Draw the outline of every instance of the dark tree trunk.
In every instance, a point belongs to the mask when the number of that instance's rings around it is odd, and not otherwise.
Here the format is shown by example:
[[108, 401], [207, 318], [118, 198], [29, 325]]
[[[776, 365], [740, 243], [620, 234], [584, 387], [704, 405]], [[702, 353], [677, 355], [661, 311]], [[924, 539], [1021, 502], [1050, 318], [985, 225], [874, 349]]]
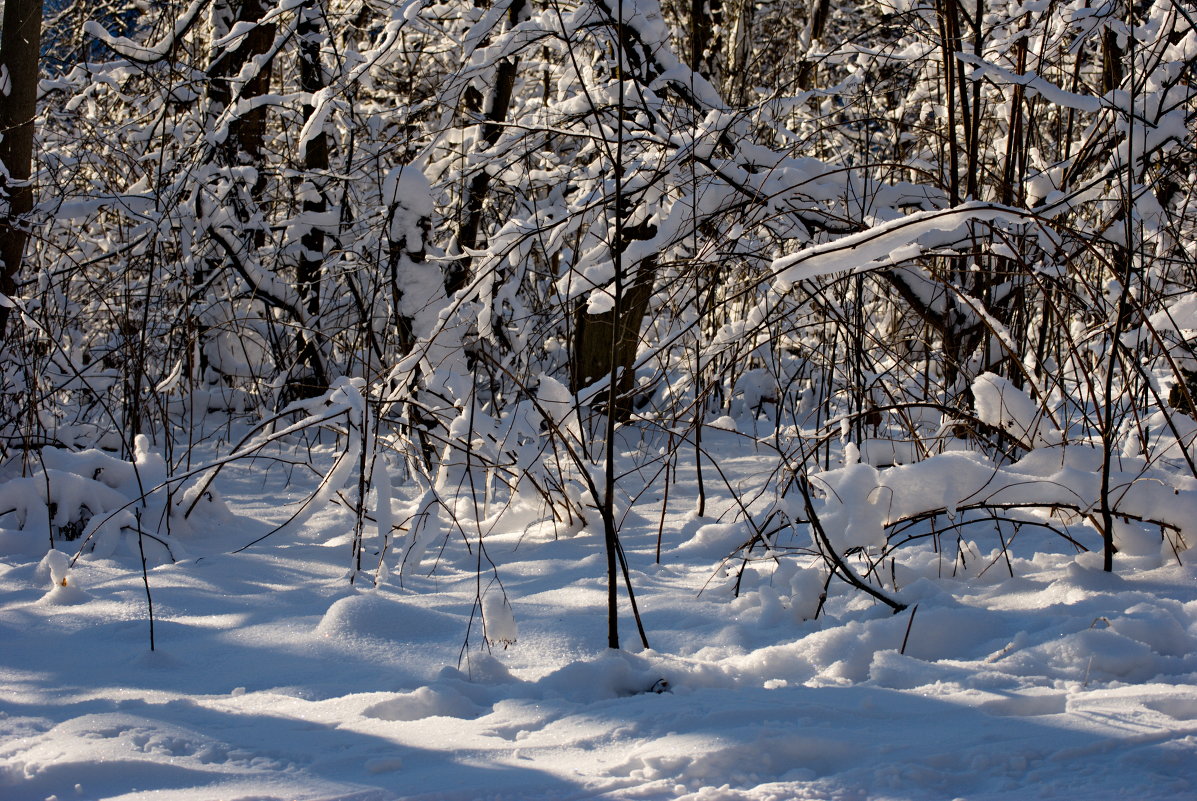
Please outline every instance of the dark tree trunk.
[[[233, 101], [231, 81], [251, 59], [268, 52], [275, 36], [275, 24], [258, 24], [240, 40], [233, 50], [222, 50], [215, 55], [208, 71], [210, 82], [209, 93], [215, 107], [221, 111]], [[228, 138], [225, 143], [225, 153], [231, 163], [257, 164], [261, 156], [265, 135], [267, 108], [262, 106], [240, 116], [230, 124]], [[260, 0], [242, 0], [228, 7], [229, 23], [244, 22], [257, 23], [269, 8]], [[273, 62], [267, 61], [242, 89], [240, 99], [249, 99], [269, 92]]]
[[574, 312], [574, 332], [570, 368], [571, 390], [575, 393], [611, 373], [612, 367], [618, 370], [614, 416], [618, 420], [626, 420], [632, 411], [635, 391], [635, 362], [640, 341], [641, 330], [651, 298], [657, 265], [654, 257], [639, 263], [633, 279], [623, 292], [620, 308], [596, 315], [586, 313], [586, 299], [579, 301]]
[[1102, 35], [1102, 82], [1101, 87], [1102, 93], [1106, 94], [1120, 87], [1123, 81], [1124, 63], [1124, 53], [1118, 44], [1117, 33], [1107, 28]]
[[[309, 2], [302, 10], [297, 32], [300, 40], [300, 87], [304, 92], [314, 94], [326, 87], [320, 56], [318, 16], [314, 4]], [[324, 231], [319, 227], [314, 225], [301, 239], [302, 249], [299, 265], [298, 290], [307, 310], [313, 316], [319, 313], [319, 288], [325, 243]], [[305, 213], [320, 214], [328, 210], [323, 174], [329, 169], [329, 147], [327, 134], [321, 130], [312, 136], [301, 155], [303, 167], [308, 173], [305, 181], [316, 194], [304, 198], [302, 208]], [[316, 109], [310, 104], [304, 107], [305, 121], [310, 120]]]
[[[7, 178], [0, 178], [0, 189], [7, 197], [7, 210], [0, 218], [0, 292], [11, 297], [16, 291], [16, 278], [20, 270], [29, 233], [26, 218], [33, 206], [32, 159], [37, 92], [42, 15], [42, 0], [6, 0], [3, 17], [3, 30], [0, 34], [0, 62], [7, 76], [8, 92], [0, 92], [0, 160], [7, 173]], [[9, 314], [8, 306], [0, 304], [0, 338], [4, 335]]]
[[689, 63], [691, 70], [705, 78], [715, 87], [721, 88], [723, 76], [721, 26], [723, 15], [723, 0], [690, 0], [690, 22]]
[[[302, 237], [296, 278], [299, 300], [312, 321], [320, 313], [320, 289], [325, 251], [325, 234], [318, 225], [312, 225]], [[329, 141], [325, 131], [318, 131], [308, 140], [301, 154], [301, 161], [306, 175], [301, 183], [305, 194], [301, 209], [307, 215], [323, 215], [328, 209], [324, 175], [329, 167]], [[320, 57], [319, 16], [316, 4], [310, 0], [301, 10], [297, 30], [299, 41], [299, 71], [300, 87], [304, 92], [314, 94], [325, 88], [325, 78]], [[328, 377], [323, 374], [322, 362], [313, 333], [301, 330], [297, 335], [297, 347], [301, 374], [293, 381], [293, 392], [302, 397], [313, 397], [327, 391]], [[315, 114], [316, 108], [310, 104], [304, 107], [305, 122]]]
[[[830, 0], [812, 0], [810, 4], [809, 42], [812, 46], [816, 41], [820, 40], [824, 34], [830, 10]], [[808, 90], [814, 87], [816, 73], [816, 63], [804, 58], [799, 62], [797, 82], [798, 88], [802, 90]]]
[[[216, 52], [208, 69], [210, 97], [214, 113], [220, 113], [236, 100], [249, 100], [269, 93], [272, 79], [273, 59], [266, 59], [240, 88], [239, 96], [234, 97], [233, 80], [254, 60], [269, 53], [276, 37], [276, 24], [260, 22], [272, 6], [262, 0], [218, 0], [218, 27], [228, 27], [241, 22], [255, 24], [232, 48]], [[324, 243], [323, 232], [314, 229], [301, 239], [302, 251], [296, 270], [298, 304], [286, 308], [295, 326], [296, 365], [287, 381], [283, 399], [287, 400], [318, 395], [327, 388], [328, 380], [314, 332], [306, 325], [319, 310], [319, 285]], [[228, 136], [218, 154], [224, 164], [260, 166], [264, 158], [268, 108], [264, 105], [239, 114], [228, 124]], [[302, 9], [298, 30], [300, 41], [300, 82], [306, 91], [316, 91], [323, 87], [317, 33], [318, 15], [313, 3]], [[312, 139], [300, 159], [306, 170], [326, 170], [328, 165], [328, 141], [321, 133]], [[262, 200], [267, 188], [267, 170], [258, 169], [256, 184], [249, 188], [251, 195], [245, 205], [257, 204]], [[257, 226], [245, 244], [252, 248], [261, 248], [265, 243], [266, 229]], [[302, 211], [318, 211], [327, 207], [323, 195], [303, 201]], [[243, 221], [248, 222], [250, 213], [245, 208], [242, 212]]]
[[[490, 175], [485, 169], [480, 169], [470, 183], [463, 202], [464, 212], [458, 231], [458, 245], [464, 255], [458, 261], [450, 263], [446, 271], [445, 284], [446, 294], [450, 296], [464, 287], [469, 280], [471, 259], [465, 251], [477, 248], [480, 242], [484, 204], [489, 191]], [[518, 62], [514, 57], [500, 62], [496, 72], [494, 89], [490, 99], [490, 107], [485, 110], [486, 120], [481, 129], [481, 145], [484, 149], [493, 147], [499, 139], [510, 106]], [[526, 0], [512, 0], [508, 13], [508, 26], [515, 26], [524, 10]], [[479, 97], [472, 102], [467, 97], [467, 110], [478, 112]]]

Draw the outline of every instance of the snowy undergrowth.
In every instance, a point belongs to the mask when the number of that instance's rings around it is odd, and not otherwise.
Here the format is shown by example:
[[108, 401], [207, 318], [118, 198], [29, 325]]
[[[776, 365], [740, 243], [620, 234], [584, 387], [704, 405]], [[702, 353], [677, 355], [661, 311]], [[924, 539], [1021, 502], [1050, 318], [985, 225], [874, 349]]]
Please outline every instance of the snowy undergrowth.
[[[998, 537], [979, 528], [912, 541], [900, 549], [881, 583], [910, 607], [898, 615], [834, 578], [819, 609], [826, 572], [795, 543], [774, 535], [771, 548], [736, 552], [752, 535], [724, 486], [708, 485], [708, 517], [693, 517], [694, 472], [683, 452], [662, 522], [660, 486], [654, 484], [627, 513], [621, 533], [653, 650], [605, 650], [605, 569], [600, 532], [568, 531], [528, 512], [501, 517], [484, 542], [505, 592], [459, 535], [427, 553], [421, 570], [349, 585], [355, 522], [346, 505], [321, 506], [303, 526], [285, 528], [244, 552], [231, 552], [282, 523], [309, 494], [294, 475], [247, 461], [228, 466], [216, 482], [233, 512], [185, 534], [187, 559], [154, 567], [147, 573], [155, 602], [157, 650], [148, 651], [145, 591], [139, 565], [119, 551], [85, 555], [71, 571], [82, 597], [64, 604], [54, 561], [12, 552], [0, 561], [0, 795], [7, 799], [196, 799], [593, 798], [696, 799], [1185, 798], [1197, 789], [1197, 559], [1157, 537], [1155, 545], [1121, 557], [1115, 575], [1100, 571], [1100, 557], [1039, 526], [1025, 531], [1003, 553]], [[729, 431], [710, 429], [705, 436], [732, 488], [750, 486], [769, 465], [768, 451]], [[476, 599], [492, 622], [486, 649]], [[396, 509], [418, 490], [396, 485]]]

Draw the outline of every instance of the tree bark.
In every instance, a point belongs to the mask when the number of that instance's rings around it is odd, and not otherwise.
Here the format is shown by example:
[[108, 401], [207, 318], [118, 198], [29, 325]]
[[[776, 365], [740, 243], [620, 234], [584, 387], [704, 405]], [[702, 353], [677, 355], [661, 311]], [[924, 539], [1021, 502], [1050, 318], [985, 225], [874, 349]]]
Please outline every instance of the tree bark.
[[723, 78], [722, 47], [722, 33], [723, 5], [722, 0], [690, 0], [690, 22], [689, 65], [692, 71], [704, 77], [715, 87], [721, 87]]
[[[215, 54], [208, 70], [210, 82], [209, 94], [215, 108], [220, 111], [227, 107], [232, 100], [232, 81], [253, 58], [268, 52], [275, 36], [275, 24], [258, 24], [240, 40], [239, 44], [232, 50], [222, 50]], [[260, 159], [265, 136], [267, 110], [264, 105], [239, 116], [230, 125], [224, 150], [231, 164], [242, 162], [254, 164]], [[216, 12], [228, 14], [223, 22], [241, 22], [258, 23], [269, 8], [260, 0], [241, 0], [241, 2], [224, 6], [225, 10]], [[272, 64], [268, 62], [262, 66], [243, 88], [240, 94], [240, 99], [249, 99], [269, 92]]]
[[[3, 30], [0, 34], [0, 84], [6, 84], [0, 96], [0, 161], [6, 174], [0, 176], [0, 192], [6, 195], [7, 205], [0, 214], [0, 292], [9, 297], [16, 293], [16, 278], [20, 270], [29, 234], [26, 217], [32, 211], [34, 194], [31, 182], [34, 127], [36, 108], [42, 16], [42, 0], [7, 0], [4, 7]], [[4, 336], [9, 314], [8, 305], [0, 305], [0, 337]]]
[[[651, 271], [642, 267], [639, 275], [625, 293], [622, 312], [618, 325], [618, 337], [615, 348], [615, 366], [621, 370], [617, 384], [618, 399], [616, 406], [616, 419], [626, 419], [630, 413], [634, 384], [634, 365], [639, 343], [641, 325], [646, 315], [652, 288]], [[615, 324], [615, 310], [596, 315], [586, 314], [584, 301], [579, 303], [575, 311], [574, 351], [571, 363], [571, 388], [575, 393], [608, 374], [612, 366], [612, 329]]]
[[[491, 175], [482, 167], [470, 182], [464, 201], [464, 215], [458, 230], [458, 245], [463, 254], [461, 258], [449, 264], [446, 270], [445, 281], [446, 294], [451, 297], [469, 281], [471, 258], [466, 251], [479, 247], [484, 204], [489, 191]], [[496, 70], [494, 90], [490, 99], [490, 107], [485, 110], [486, 119], [481, 128], [481, 145], [484, 149], [493, 147], [500, 137], [511, 102], [515, 82], [518, 60], [513, 57], [501, 61]], [[508, 26], [512, 27], [517, 24], [526, 4], [526, 0], [512, 0], [508, 13]]]
[[[624, 287], [620, 308], [595, 315], [586, 313], [587, 300], [583, 298], [577, 302], [574, 312], [574, 331], [570, 364], [571, 391], [576, 393], [598, 380], [611, 374], [613, 368], [617, 371], [616, 396], [613, 413], [616, 420], [627, 420], [633, 408], [635, 385], [635, 362], [639, 347], [641, 330], [653, 291], [657, 268], [656, 257], [649, 257], [636, 264], [631, 279]], [[621, 252], [633, 241], [649, 239], [657, 233], [653, 225], [624, 226]]]
[[[807, 47], [812, 46], [823, 37], [830, 11], [830, 0], [811, 0], [809, 7], [810, 19], [808, 28]], [[813, 88], [816, 75], [816, 65], [804, 55], [798, 65], [797, 85], [800, 90], [808, 90]]]
[[[301, 246], [296, 275], [297, 291], [301, 302], [311, 320], [315, 320], [320, 311], [320, 291], [325, 253], [325, 234], [318, 225], [313, 225], [301, 236]], [[310, 0], [301, 8], [297, 31], [299, 42], [299, 69], [300, 87], [304, 92], [314, 94], [325, 88], [326, 83], [320, 56], [320, 18], [316, 3]], [[329, 138], [322, 129], [308, 140], [301, 154], [301, 162], [306, 174], [300, 185], [303, 192], [302, 212], [308, 215], [323, 215], [328, 209], [324, 174], [329, 168]], [[296, 338], [301, 373], [292, 381], [292, 392], [301, 397], [314, 397], [326, 391], [329, 383], [324, 371], [313, 333], [300, 330]], [[305, 122], [311, 119], [317, 109], [308, 103], [304, 108]]]

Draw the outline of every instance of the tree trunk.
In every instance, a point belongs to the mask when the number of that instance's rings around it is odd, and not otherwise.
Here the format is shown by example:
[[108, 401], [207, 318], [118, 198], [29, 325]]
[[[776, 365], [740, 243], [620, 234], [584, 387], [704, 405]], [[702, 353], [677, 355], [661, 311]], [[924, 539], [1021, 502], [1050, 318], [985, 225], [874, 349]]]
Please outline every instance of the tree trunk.
[[731, 28], [729, 61], [725, 66], [724, 87], [725, 98], [732, 106], [742, 106], [747, 102], [751, 83], [751, 65], [756, 9], [755, 0], [740, 0], [733, 24], [726, 22], [726, 10], [724, 25]]
[[1102, 77], [1101, 88], [1103, 95], [1120, 88], [1123, 80], [1124, 62], [1125, 55], [1118, 44], [1117, 34], [1113, 30], [1106, 29], [1102, 35]]
[[615, 310], [595, 315], [586, 313], [586, 299], [578, 302], [574, 314], [574, 332], [572, 357], [570, 363], [571, 390], [575, 393], [598, 380], [609, 375], [613, 366], [619, 370], [614, 417], [618, 420], [627, 420], [633, 408], [635, 384], [635, 362], [640, 340], [640, 333], [652, 293], [656, 269], [655, 257], [640, 262], [633, 280], [624, 292], [618, 322]]
[[723, 79], [722, 48], [722, 31], [723, 5], [722, 0], [690, 0], [690, 15], [689, 65], [692, 71], [707, 79], [714, 87], [721, 88]]
[[[300, 155], [305, 175], [299, 186], [304, 195], [301, 210], [306, 215], [323, 215], [328, 209], [325, 174], [330, 166], [328, 135], [322, 130], [311, 136]], [[301, 238], [301, 247], [296, 276], [297, 290], [301, 303], [312, 321], [320, 313], [320, 289], [325, 251], [325, 232], [317, 225], [312, 225]], [[300, 87], [304, 92], [314, 94], [326, 87], [320, 55], [319, 16], [317, 4], [309, 0], [301, 9], [297, 29], [299, 41], [299, 69]], [[328, 378], [324, 373], [314, 334], [301, 328], [297, 335], [297, 348], [300, 367], [292, 382], [292, 392], [299, 397], [315, 397], [328, 389]], [[304, 108], [305, 122], [311, 119], [317, 110], [309, 103]]]
[[[445, 278], [445, 291], [450, 297], [465, 286], [469, 279], [471, 258], [466, 252], [479, 246], [484, 204], [489, 191], [490, 175], [485, 169], [479, 169], [470, 183], [464, 199], [464, 214], [458, 232], [458, 247], [465, 255], [448, 265]], [[513, 57], [501, 61], [496, 70], [494, 90], [490, 99], [490, 106], [485, 110], [486, 120], [481, 129], [481, 147], [485, 149], [495, 146], [501, 134], [511, 102], [515, 82], [518, 60]], [[517, 24], [525, 6], [525, 0], [512, 0], [508, 13], [508, 26], [512, 27]], [[475, 101], [473, 111], [479, 110]]]
[[[210, 82], [209, 95], [217, 112], [227, 108], [232, 99], [232, 81], [253, 58], [268, 52], [275, 36], [275, 25], [270, 23], [257, 25], [239, 40], [239, 44], [232, 50], [222, 50], [215, 54], [208, 70]], [[230, 164], [244, 163], [256, 164], [261, 156], [265, 135], [267, 108], [261, 106], [240, 116], [230, 124], [228, 138], [225, 143], [225, 152]], [[217, 22], [218, 28], [233, 22], [257, 23], [269, 9], [259, 0], [242, 0], [238, 3], [224, 4], [214, 14], [224, 17]], [[240, 99], [249, 99], [268, 93], [271, 79], [272, 63], [267, 61], [241, 90]]]
[[[830, 0], [811, 0], [809, 7], [810, 19], [806, 44], [808, 48], [812, 46], [823, 37], [830, 10]], [[816, 73], [816, 65], [804, 55], [798, 64], [797, 87], [804, 91], [814, 88]]]
[[[257, 58], [270, 53], [277, 32], [275, 24], [260, 22], [272, 6], [262, 0], [219, 0], [212, 14], [216, 37], [227, 33], [235, 23], [253, 23], [253, 27], [237, 41], [236, 47], [215, 52], [208, 70], [210, 98], [214, 115], [222, 112], [237, 100], [250, 100], [270, 92], [273, 58], [257, 65], [234, 97], [234, 80]], [[322, 231], [314, 230], [301, 238], [302, 250], [296, 270], [297, 305], [284, 307], [295, 325], [295, 366], [290, 369], [282, 397], [284, 401], [320, 395], [329, 383], [314, 332], [309, 329], [308, 323], [319, 310], [319, 286], [324, 238]], [[228, 166], [249, 165], [257, 167], [257, 179], [239, 212], [243, 223], [251, 219], [250, 208], [260, 203], [266, 194], [268, 170], [261, 169], [267, 126], [266, 104], [237, 115], [228, 124], [228, 135], [217, 156]], [[313, 2], [301, 9], [297, 31], [300, 39], [299, 78], [304, 91], [318, 91], [324, 83], [319, 61], [318, 12]], [[322, 132], [309, 141], [300, 159], [306, 171], [328, 169], [328, 140]], [[322, 194], [313, 186], [314, 197], [302, 201], [302, 211], [319, 212], [327, 207]], [[260, 226], [253, 228], [244, 246], [259, 249], [265, 244], [266, 230]], [[304, 109], [309, 116], [315, 110]]]
[[[34, 122], [36, 107], [42, 15], [42, 0], [6, 0], [3, 17], [3, 30], [0, 34], [0, 84], [4, 89], [0, 95], [0, 160], [7, 175], [0, 175], [0, 192], [7, 196], [7, 207], [0, 206], [0, 293], [10, 297], [16, 293], [16, 281], [29, 235], [26, 217], [33, 208], [33, 188], [31, 183]], [[0, 338], [4, 335], [9, 314], [8, 305], [0, 305]]]

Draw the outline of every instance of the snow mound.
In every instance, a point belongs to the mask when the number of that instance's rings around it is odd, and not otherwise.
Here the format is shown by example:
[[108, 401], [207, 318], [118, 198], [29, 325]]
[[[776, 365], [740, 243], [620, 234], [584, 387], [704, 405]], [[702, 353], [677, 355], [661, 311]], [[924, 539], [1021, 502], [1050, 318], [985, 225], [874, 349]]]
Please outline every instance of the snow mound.
[[319, 638], [346, 641], [362, 638], [371, 638], [398, 641], [421, 641], [451, 639], [462, 636], [465, 630], [465, 621], [457, 616], [365, 591], [342, 598], [332, 603], [316, 625], [314, 632]]
[[364, 716], [387, 721], [413, 721], [436, 716], [458, 718], [475, 718], [481, 713], [481, 708], [460, 693], [448, 688], [422, 687], [412, 692], [398, 695], [393, 698], [373, 704], [361, 712]]

